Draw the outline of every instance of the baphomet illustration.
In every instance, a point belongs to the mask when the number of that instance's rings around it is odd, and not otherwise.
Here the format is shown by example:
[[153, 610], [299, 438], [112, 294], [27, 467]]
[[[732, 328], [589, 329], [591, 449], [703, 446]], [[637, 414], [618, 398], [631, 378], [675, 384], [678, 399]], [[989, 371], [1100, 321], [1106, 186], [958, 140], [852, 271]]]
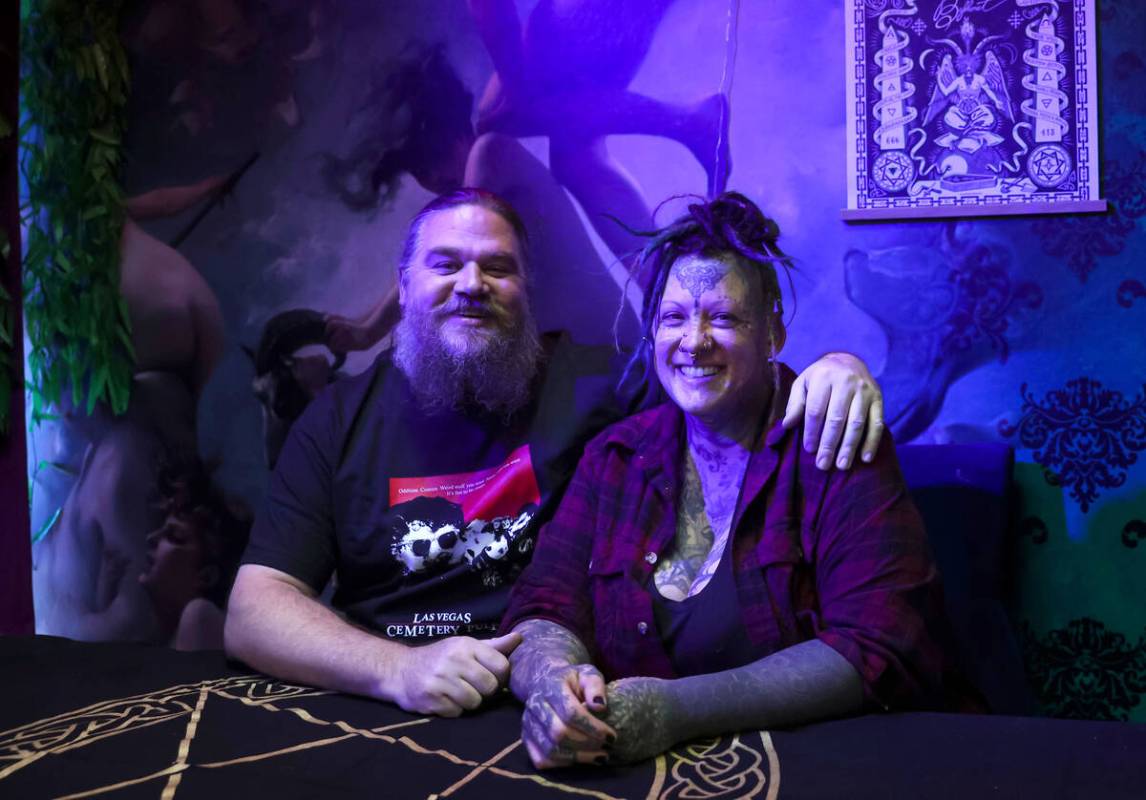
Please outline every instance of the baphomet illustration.
[[942, 148], [936, 159], [940, 174], [947, 176], [965, 176], [970, 180], [981, 179], [992, 184], [1003, 160], [997, 148], [1005, 139], [998, 132], [1001, 117], [1010, 123], [1014, 123], [1014, 110], [1006, 85], [1005, 74], [998, 58], [988, 45], [1005, 38], [1001, 36], [985, 36], [972, 47], [972, 42], [977, 32], [973, 23], [965, 18], [960, 29], [961, 44], [951, 39], [942, 39], [935, 43], [951, 49], [944, 56], [936, 73], [934, 89], [924, 115], [925, 127], [941, 114], [945, 131], [934, 142]]

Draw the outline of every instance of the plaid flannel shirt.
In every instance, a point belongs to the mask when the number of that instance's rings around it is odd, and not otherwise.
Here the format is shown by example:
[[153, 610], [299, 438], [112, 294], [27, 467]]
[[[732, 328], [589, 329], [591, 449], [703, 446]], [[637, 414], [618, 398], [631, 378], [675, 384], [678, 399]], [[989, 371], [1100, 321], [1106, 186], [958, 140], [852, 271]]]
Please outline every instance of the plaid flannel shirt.
[[[762, 656], [816, 637], [844, 656], [861, 676], [867, 701], [882, 708], [943, 708], [958, 702], [945, 696], [949, 665], [936, 634], [944, 622], [942, 592], [920, 517], [908, 494], [889, 437], [884, 437], [873, 463], [825, 473], [814, 466], [814, 455], [803, 452], [800, 430], [786, 431], [776, 422], [751, 454], [733, 523], [730, 550], [747, 635]], [[657, 561], [669, 552], [675, 535], [677, 498], [682, 481], [684, 429], [682, 412], [666, 404], [614, 424], [591, 441], [555, 516], [541, 531], [532, 562], [516, 583], [502, 627], [503, 633], [529, 617], [551, 620], [574, 632], [593, 651], [594, 661], [609, 680], [630, 676], [677, 677], [656, 629], [648, 586]], [[783, 408], [793, 376], [785, 367], [784, 384], [773, 408]]]

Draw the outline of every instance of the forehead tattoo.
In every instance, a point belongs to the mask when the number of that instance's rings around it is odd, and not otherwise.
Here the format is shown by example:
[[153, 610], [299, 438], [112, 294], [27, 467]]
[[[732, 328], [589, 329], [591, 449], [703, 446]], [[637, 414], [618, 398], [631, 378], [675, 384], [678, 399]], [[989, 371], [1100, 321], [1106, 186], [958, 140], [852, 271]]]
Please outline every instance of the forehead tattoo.
[[701, 295], [715, 287], [729, 270], [729, 266], [721, 261], [692, 259], [682, 263], [673, 266], [678, 280], [694, 299], [698, 301]]

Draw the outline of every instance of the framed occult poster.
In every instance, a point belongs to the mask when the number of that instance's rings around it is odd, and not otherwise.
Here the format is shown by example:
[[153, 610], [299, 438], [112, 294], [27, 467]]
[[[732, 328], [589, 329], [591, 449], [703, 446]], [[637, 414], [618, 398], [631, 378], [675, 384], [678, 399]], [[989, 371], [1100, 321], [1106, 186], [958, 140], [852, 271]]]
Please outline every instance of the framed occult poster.
[[849, 220], [1101, 211], [1107, 206], [1099, 197], [1097, 65], [1094, 0], [846, 0], [848, 203], [842, 215]]

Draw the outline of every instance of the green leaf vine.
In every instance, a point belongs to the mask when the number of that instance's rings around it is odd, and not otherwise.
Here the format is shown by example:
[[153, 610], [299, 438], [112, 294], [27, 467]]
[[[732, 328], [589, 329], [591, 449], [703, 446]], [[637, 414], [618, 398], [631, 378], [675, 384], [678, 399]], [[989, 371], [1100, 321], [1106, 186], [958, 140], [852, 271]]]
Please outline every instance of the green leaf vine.
[[[12, 406], [12, 391], [16, 348], [15, 342], [13, 305], [15, 301], [0, 282], [0, 437], [8, 434], [10, 410]], [[9, 267], [10, 249], [10, 241], [6, 227], [7, 217], [0, 224], [0, 276], [5, 275]], [[6, 159], [9, 154], [9, 148], [13, 147], [11, 122], [0, 113], [0, 151]], [[14, 58], [14, 54], [10, 53], [5, 49], [0, 55], [5, 59]]]
[[129, 83], [128, 62], [118, 33], [123, 0], [22, 0], [20, 166], [27, 191], [20, 209], [26, 232], [23, 286], [32, 422], [44, 420], [68, 387], [73, 405], [85, 404], [89, 414], [99, 402], [107, 402], [117, 415], [127, 408], [134, 362], [127, 306], [119, 291], [119, 248], [125, 214], [119, 176]]
[[[15, 353], [13, 315], [12, 308], [13, 300], [7, 291], [0, 284], [0, 436], [8, 434], [9, 418], [12, 401], [12, 379]], [[0, 226], [0, 274], [7, 270], [10, 253], [10, 244], [6, 230]], [[6, 122], [0, 114], [0, 127]]]
[[[0, 436], [7, 434], [12, 400], [12, 381], [15, 352], [14, 337], [14, 316], [12, 310], [13, 299], [1, 284], [0, 287]], [[10, 253], [10, 243], [6, 229], [0, 226], [0, 275], [7, 270]], [[0, 132], [7, 126], [6, 120], [0, 114]], [[6, 138], [9, 134], [3, 133], [0, 138]]]

